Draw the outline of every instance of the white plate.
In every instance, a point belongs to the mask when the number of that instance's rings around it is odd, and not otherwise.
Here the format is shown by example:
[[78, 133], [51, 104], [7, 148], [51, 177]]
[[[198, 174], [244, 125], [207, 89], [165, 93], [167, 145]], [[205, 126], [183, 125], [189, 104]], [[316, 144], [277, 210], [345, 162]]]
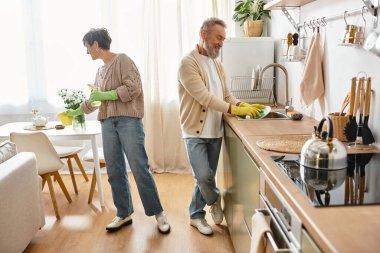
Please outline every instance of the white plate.
[[245, 119], [241, 117], [237, 116], [238, 120], [255, 120], [263, 118], [271, 111], [271, 107], [269, 106], [265, 106], [264, 110], [263, 108], [261, 114], [259, 117], [252, 119], [248, 116], [247, 115]]
[[262, 111], [260, 116], [254, 119], [260, 119], [264, 117], [271, 111], [271, 107], [269, 106], [265, 106], [265, 107]]

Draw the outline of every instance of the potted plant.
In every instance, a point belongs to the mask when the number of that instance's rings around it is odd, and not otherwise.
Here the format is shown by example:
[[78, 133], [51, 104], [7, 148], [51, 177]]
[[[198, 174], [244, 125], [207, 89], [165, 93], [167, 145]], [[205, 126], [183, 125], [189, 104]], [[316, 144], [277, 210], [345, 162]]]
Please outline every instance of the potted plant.
[[270, 14], [270, 10], [264, 10], [264, 6], [265, 4], [264, 0], [240, 0], [236, 2], [236, 6], [234, 10], [235, 12], [232, 19], [236, 22], [240, 22], [240, 26], [244, 25], [244, 31], [247, 36], [254, 37], [259, 37], [262, 35], [264, 19], [266, 18], [270, 19], [271, 18]]

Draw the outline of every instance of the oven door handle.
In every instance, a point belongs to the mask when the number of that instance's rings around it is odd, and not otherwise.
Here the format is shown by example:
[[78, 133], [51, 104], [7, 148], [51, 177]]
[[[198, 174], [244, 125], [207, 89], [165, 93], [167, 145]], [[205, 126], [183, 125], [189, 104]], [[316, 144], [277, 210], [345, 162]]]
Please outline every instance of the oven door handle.
[[[267, 242], [269, 242], [272, 252], [277, 253], [288, 253], [293, 252], [289, 249], [279, 248], [272, 234], [273, 233], [268, 231], [266, 232], [265, 233], [265, 237], [267, 238]], [[274, 223], [276, 223], [276, 226], [280, 226], [279, 225], [271, 213], [267, 208], [261, 208], [259, 209], [255, 209], [256, 214], [257, 213], [259, 212], [263, 213], [264, 216], [270, 216]]]

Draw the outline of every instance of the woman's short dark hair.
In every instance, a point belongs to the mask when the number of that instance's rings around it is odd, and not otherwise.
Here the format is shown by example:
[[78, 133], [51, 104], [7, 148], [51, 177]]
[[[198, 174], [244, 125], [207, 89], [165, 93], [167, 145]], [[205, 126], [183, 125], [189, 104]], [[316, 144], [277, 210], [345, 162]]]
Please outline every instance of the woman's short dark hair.
[[110, 48], [110, 45], [112, 41], [112, 40], [106, 28], [93, 28], [83, 36], [83, 44], [85, 44], [87, 42], [91, 47], [95, 41], [97, 41], [100, 48], [107, 50], [111, 49]]

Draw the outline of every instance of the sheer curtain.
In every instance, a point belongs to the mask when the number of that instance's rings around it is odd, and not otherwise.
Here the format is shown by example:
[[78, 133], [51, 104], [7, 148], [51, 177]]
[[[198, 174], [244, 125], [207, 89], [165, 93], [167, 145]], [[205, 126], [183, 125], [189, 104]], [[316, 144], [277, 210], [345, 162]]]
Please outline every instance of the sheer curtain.
[[[102, 63], [101, 61], [92, 61], [82, 44], [82, 37], [91, 27], [107, 27], [112, 38], [111, 51], [125, 53], [133, 59], [140, 71], [144, 87], [145, 103], [144, 127], [146, 134], [146, 146], [152, 169], [159, 172], [188, 173], [190, 169], [181, 135], [179, 120], [179, 107], [177, 95], [177, 71], [179, 62], [184, 55], [194, 48], [199, 38], [199, 29], [204, 19], [211, 16], [216, 16], [228, 22], [227, 36], [233, 33], [232, 12], [235, 1], [219, 0], [98, 0], [68, 0], [64, 1], [48, 0], [14, 0], [1, 4], [0, 13], [0, 23], [13, 25], [3, 27], [3, 38], [0, 42], [4, 57], [0, 64], [3, 84], [0, 96], [0, 124], [16, 119], [14, 115], [19, 115], [17, 119], [28, 120], [28, 114], [33, 107], [54, 118], [57, 112], [64, 110], [62, 102], [56, 93], [60, 88], [80, 89], [89, 94], [85, 84], [93, 82], [96, 70]], [[96, 113], [85, 117], [96, 118]]]

